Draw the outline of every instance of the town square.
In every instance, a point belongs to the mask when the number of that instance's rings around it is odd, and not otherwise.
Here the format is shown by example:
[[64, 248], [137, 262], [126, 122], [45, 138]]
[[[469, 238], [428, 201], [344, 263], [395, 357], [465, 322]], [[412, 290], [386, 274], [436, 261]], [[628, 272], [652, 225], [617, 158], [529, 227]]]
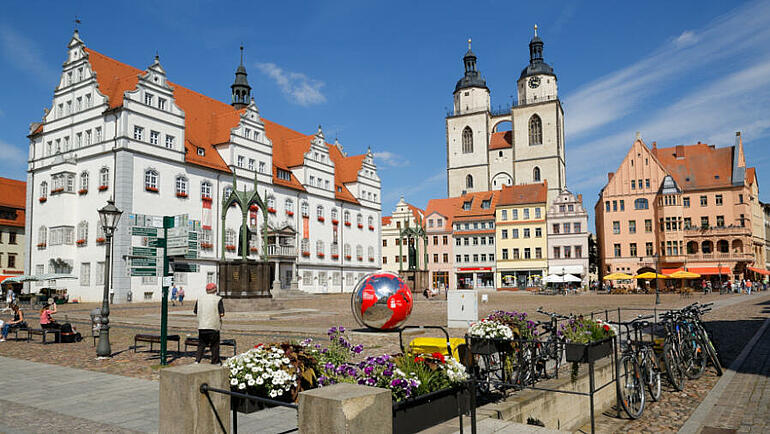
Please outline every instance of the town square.
[[770, 89], [770, 5], [760, 1], [696, 4], [510, 3], [348, 3], [254, 4], [168, 1], [154, 4], [44, 3], [35, 9], [11, 2], [0, 21], [0, 150], [0, 363], [0, 432], [324, 433], [767, 432], [770, 428], [770, 203], [765, 191]]

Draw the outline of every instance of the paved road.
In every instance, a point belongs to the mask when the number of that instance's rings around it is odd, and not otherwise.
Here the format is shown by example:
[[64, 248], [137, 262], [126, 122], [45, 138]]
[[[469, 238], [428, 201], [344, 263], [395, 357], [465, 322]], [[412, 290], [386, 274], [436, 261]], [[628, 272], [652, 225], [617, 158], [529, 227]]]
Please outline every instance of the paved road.
[[[159, 382], [21, 360], [0, 356], [0, 371], [2, 375], [0, 395], [0, 433], [62, 432], [103, 432], [112, 433], [157, 432], [159, 417]], [[295, 409], [276, 408], [247, 415], [239, 415], [239, 430], [246, 432], [277, 433], [296, 428], [297, 418]]]

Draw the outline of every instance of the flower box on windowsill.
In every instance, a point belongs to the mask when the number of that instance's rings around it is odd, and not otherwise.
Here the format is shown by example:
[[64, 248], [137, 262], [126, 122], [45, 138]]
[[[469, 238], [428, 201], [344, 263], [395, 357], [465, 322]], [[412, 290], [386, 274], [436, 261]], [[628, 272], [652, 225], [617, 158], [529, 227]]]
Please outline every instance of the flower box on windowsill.
[[568, 362], [587, 363], [594, 362], [611, 354], [612, 352], [612, 344], [613, 338], [607, 338], [602, 340], [585, 343], [565, 343], [565, 357]]
[[373, 225], [369, 225], [369, 227], [368, 227], [370, 231], [374, 231], [375, 229]]
[[47, 201], [47, 197], [40, 197], [39, 200], [40, 203], [45, 203]]
[[357, 259], [359, 261], [363, 261], [363, 257], [362, 256], [358, 256]]
[[249, 210], [252, 211], [258, 211], [259, 209], [259, 207], [255, 204], [253, 204], [249, 206]]
[[88, 193], [88, 189], [80, 189], [78, 192], [79, 195], [84, 195]]
[[351, 255], [345, 255], [345, 259], [347, 260], [351, 260]]
[[106, 185], [102, 185], [98, 187], [98, 191], [104, 191], [108, 190], [108, 186]]
[[360, 224], [357, 225], [359, 229], [363, 229], [363, 224], [358, 223]]
[[322, 223], [325, 222], [325, 218], [320, 216], [317, 219], [318, 221]]
[[188, 194], [183, 192], [178, 192], [177, 194], [176, 192], [176, 197], [181, 198], [187, 198], [188, 196]]
[[201, 242], [200, 245], [201, 248], [205, 249], [209, 249], [213, 247], [213, 243]]
[[372, 262], [374, 262], [375, 258], [374, 260], [374, 257], [369, 257], [369, 261]]
[[337, 225], [339, 224], [339, 220], [335, 219], [332, 219], [332, 223], [333, 225]]
[[318, 258], [324, 258], [325, 256], [325, 254], [323, 253], [319, 253], [317, 254]]
[[286, 211], [287, 216], [291, 217], [294, 216], [294, 212], [292, 211]]
[[64, 188], [56, 188], [51, 190], [51, 194], [56, 194], [60, 193], [64, 191]]
[[258, 248], [256, 247], [250, 247], [249, 251], [253, 253], [254, 253], [258, 252]]
[[234, 251], [236, 250], [236, 246], [234, 245], [227, 245], [226, 244], [225, 249], [229, 251]]
[[344, 225], [348, 227], [352, 226], [351, 225], [351, 222], [346, 221], [345, 223], [344, 221]]
[[303, 257], [308, 257], [310, 256], [310, 252], [308, 251], [303, 251], [302, 254]]
[[333, 254], [332, 253], [331, 258], [337, 260], [335, 259], [339, 259], [339, 254]]
[[78, 246], [82, 246], [86, 244], [86, 240], [84, 239], [80, 239], [76, 241], [76, 243]]
[[46, 243], [38, 243], [37, 246], [38, 249], [42, 249], [41, 250], [46, 248]]
[[267, 209], [268, 213], [275, 214], [277, 212], [275, 208], [270, 207]]
[[158, 188], [149, 186], [146, 186], [145, 189], [146, 191], [154, 193], [158, 193], [159, 192]]
[[102, 237], [96, 238], [96, 243], [101, 244], [105, 243], [106, 242], [106, 238]]
[[203, 201], [207, 201], [210, 202], [214, 200], [211, 197], [207, 196], [201, 196], [201, 200]]

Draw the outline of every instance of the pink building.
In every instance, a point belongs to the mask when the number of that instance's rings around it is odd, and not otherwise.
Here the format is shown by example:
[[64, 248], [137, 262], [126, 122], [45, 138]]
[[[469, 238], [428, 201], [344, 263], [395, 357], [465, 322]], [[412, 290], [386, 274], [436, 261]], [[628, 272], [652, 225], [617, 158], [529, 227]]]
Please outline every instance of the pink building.
[[457, 198], [430, 200], [426, 209], [426, 222], [425, 229], [428, 236], [428, 266], [432, 287], [441, 289], [446, 288], [456, 289], [456, 281], [453, 269], [454, 262], [453, 258], [452, 219]]

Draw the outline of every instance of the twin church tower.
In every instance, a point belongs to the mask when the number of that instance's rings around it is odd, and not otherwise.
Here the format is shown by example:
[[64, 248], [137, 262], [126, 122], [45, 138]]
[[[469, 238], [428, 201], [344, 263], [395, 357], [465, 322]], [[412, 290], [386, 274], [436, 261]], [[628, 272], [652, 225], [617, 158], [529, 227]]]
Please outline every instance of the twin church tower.
[[448, 190], [449, 197], [459, 196], [466, 193], [501, 189], [503, 185], [524, 184], [547, 181], [549, 204], [565, 186], [564, 112], [558, 96], [557, 78], [552, 68], [543, 59], [543, 41], [537, 34], [537, 25], [529, 45], [530, 63], [523, 69], [517, 82], [517, 101], [513, 102], [512, 107], [503, 111], [493, 111], [490, 107], [490, 91], [477, 66], [477, 57], [471, 50], [470, 39], [468, 43], [468, 50], [463, 58], [465, 74], [457, 83], [454, 92], [454, 110], [446, 119]]

